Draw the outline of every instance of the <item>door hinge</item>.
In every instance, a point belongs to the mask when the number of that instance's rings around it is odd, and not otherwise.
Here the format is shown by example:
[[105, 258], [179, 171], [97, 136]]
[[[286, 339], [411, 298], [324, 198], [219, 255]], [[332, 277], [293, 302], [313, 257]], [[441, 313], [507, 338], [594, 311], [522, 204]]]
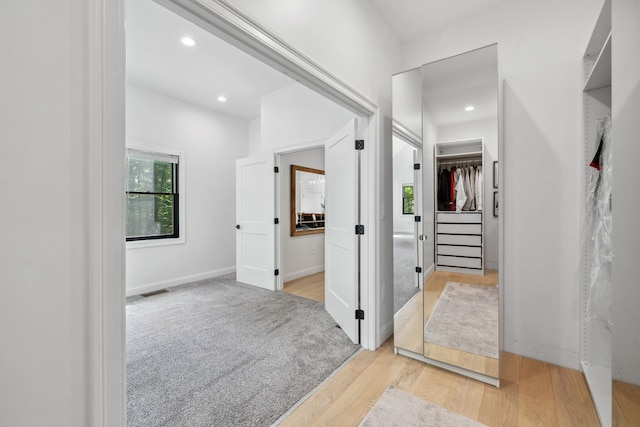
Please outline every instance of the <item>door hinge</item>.
[[279, 218], [275, 218], [274, 220], [274, 224], [279, 224]]
[[416, 267], [415, 269], [416, 273], [422, 273], [422, 267]]
[[415, 222], [421, 222], [421, 216], [415, 216]]
[[415, 170], [419, 170], [421, 169], [421, 165], [419, 163], [415, 163], [413, 166], [414, 171]]
[[355, 228], [355, 234], [358, 235], [364, 235], [365, 233], [364, 229], [364, 225], [356, 225]]
[[355, 319], [359, 320], [363, 320], [365, 319], [365, 315], [364, 310], [358, 309], [355, 312]]
[[279, 168], [278, 166], [274, 166], [274, 173], [279, 173]]
[[361, 140], [356, 140], [355, 143], [355, 149], [358, 150], [364, 150], [364, 146], [365, 142], [362, 138]]
[[275, 269], [274, 274], [276, 276], [280, 275], [279, 274], [279, 269]]

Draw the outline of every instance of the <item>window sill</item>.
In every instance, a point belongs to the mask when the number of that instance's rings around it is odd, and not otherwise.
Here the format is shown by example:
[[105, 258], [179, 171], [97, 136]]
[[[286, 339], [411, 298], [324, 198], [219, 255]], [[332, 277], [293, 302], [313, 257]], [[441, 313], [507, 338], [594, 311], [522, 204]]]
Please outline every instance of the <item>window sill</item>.
[[185, 238], [186, 237], [182, 236], [178, 238], [156, 239], [147, 240], [127, 241], [126, 244], [126, 249], [137, 249], [153, 247], [158, 247], [185, 244]]

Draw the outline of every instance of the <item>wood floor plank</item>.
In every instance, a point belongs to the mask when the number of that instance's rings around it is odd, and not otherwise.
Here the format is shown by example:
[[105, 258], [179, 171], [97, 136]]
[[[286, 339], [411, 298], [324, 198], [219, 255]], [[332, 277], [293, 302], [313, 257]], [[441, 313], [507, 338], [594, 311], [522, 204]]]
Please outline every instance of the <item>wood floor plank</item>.
[[408, 361], [389, 352], [376, 359], [345, 392], [310, 425], [315, 426], [343, 426], [358, 425], [377, 401], [387, 387], [392, 384], [401, 370]]
[[[281, 426], [357, 426], [377, 401], [387, 387], [392, 385], [413, 395], [471, 418], [490, 426], [564, 426], [571, 407], [561, 407], [561, 398], [580, 402], [589, 393], [582, 375], [578, 371], [552, 373], [556, 367], [504, 351], [502, 359], [504, 376], [499, 389], [393, 353], [393, 339], [389, 340], [375, 352], [362, 351], [338, 373], [282, 422]], [[597, 414], [588, 410], [578, 418], [585, 426], [598, 425]], [[570, 385], [564, 385], [565, 378], [569, 378]], [[621, 400], [634, 399], [636, 395], [632, 395]], [[561, 422], [558, 411], [563, 411]], [[625, 427], [632, 424], [628, 424], [619, 424]]]
[[292, 280], [285, 283], [284, 282], [283, 291], [301, 297], [321, 302], [325, 302], [325, 276], [323, 271], [318, 273]]
[[518, 403], [519, 387], [516, 382], [501, 380], [500, 388], [489, 386], [485, 386], [480, 407], [478, 414], [477, 421], [490, 426], [509, 427], [518, 425]]
[[472, 419], [477, 419], [478, 417], [484, 391], [486, 385], [477, 381], [459, 375], [454, 379], [455, 383], [451, 385], [451, 389], [449, 393], [444, 407], [452, 411]]
[[310, 425], [340, 397], [345, 391], [365, 370], [369, 368], [376, 359], [386, 353], [390, 352], [392, 343], [388, 341], [375, 352], [366, 350], [361, 351], [345, 366], [332, 377], [330, 381], [326, 383], [315, 393], [311, 396], [300, 406], [287, 417], [280, 425], [284, 427], [289, 426], [293, 427], [295, 426]]
[[561, 426], [565, 426], [586, 427], [591, 426], [598, 427], [597, 417], [597, 413], [588, 390], [586, 381], [583, 374], [577, 371], [557, 366], [550, 366], [551, 372], [552, 383], [556, 404], [558, 420]]
[[550, 365], [533, 359], [523, 358], [520, 366], [518, 403], [519, 407], [518, 416], [518, 425], [559, 425], [555, 400], [553, 390]]
[[612, 387], [613, 403], [613, 423], [614, 427], [634, 427], [640, 425], [640, 387], [635, 385], [618, 381], [613, 381]]

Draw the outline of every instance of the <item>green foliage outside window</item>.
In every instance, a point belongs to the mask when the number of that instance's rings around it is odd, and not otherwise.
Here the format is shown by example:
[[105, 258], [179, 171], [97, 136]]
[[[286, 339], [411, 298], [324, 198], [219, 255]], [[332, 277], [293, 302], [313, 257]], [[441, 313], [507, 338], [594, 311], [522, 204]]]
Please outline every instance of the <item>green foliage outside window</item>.
[[403, 210], [403, 214], [414, 214], [414, 187], [411, 183], [411, 185], [402, 185], [402, 196]]
[[129, 157], [128, 166], [126, 211], [126, 235], [128, 240], [168, 237], [177, 237], [177, 193], [176, 188], [177, 164], [171, 162], [142, 158]]

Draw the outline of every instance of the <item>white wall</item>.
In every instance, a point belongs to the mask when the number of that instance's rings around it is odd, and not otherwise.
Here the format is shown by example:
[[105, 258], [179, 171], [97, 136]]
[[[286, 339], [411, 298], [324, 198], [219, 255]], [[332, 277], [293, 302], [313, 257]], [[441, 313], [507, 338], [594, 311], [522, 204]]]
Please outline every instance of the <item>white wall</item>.
[[235, 159], [247, 157], [249, 150], [249, 122], [232, 118], [192, 104], [135, 85], [127, 85], [127, 140], [185, 148], [185, 194], [181, 195], [180, 201], [186, 204], [185, 232], [187, 240], [182, 244], [137, 248], [127, 247], [127, 293], [131, 295], [220, 275], [235, 271], [235, 209], [231, 208], [235, 206]]
[[612, 308], [613, 322], [612, 345], [612, 373], [614, 379], [640, 385], [640, 311], [637, 306], [640, 301], [640, 286], [638, 286], [638, 260], [640, 252], [640, 222], [638, 218], [638, 209], [640, 205], [640, 193], [637, 188], [638, 180], [631, 178], [628, 171], [635, 169], [640, 155], [638, 110], [640, 110], [640, 5], [636, 0], [612, 0], [612, 78], [613, 180], [612, 238], [614, 247], [614, 255], [612, 273]]
[[505, 350], [572, 368], [579, 368], [578, 333], [578, 282], [580, 218], [581, 137], [580, 130], [581, 104], [581, 58], [601, 6], [601, 0], [545, 0], [536, 2], [506, 2], [435, 31], [404, 46], [402, 69], [410, 69], [422, 64], [497, 42], [504, 81], [504, 122], [505, 138], [504, 178], [500, 184], [507, 200], [500, 212], [505, 215], [505, 259], [504, 308]]
[[499, 247], [498, 236], [498, 218], [493, 216], [493, 194], [494, 190], [493, 183], [493, 161], [498, 159], [498, 130], [495, 119], [491, 119], [438, 127], [438, 141], [450, 141], [475, 138], [480, 137], [484, 138], [485, 150], [484, 163], [483, 167], [484, 189], [483, 212], [484, 212], [485, 264], [485, 268], [498, 269], [498, 251]]
[[324, 252], [324, 234], [312, 234], [296, 236], [291, 236], [290, 229], [291, 224], [290, 211], [290, 194], [291, 176], [290, 171], [291, 165], [304, 166], [324, 170], [324, 147], [320, 148], [285, 154], [281, 156], [280, 170], [281, 176], [281, 212], [280, 228], [282, 247], [282, 263], [280, 267], [281, 273], [285, 282], [301, 277], [323, 271], [325, 267]]
[[268, 2], [249, 0], [229, 0], [232, 4], [251, 15], [292, 46], [358, 91], [378, 106], [380, 119], [374, 132], [381, 138], [368, 146], [376, 153], [375, 193], [369, 196], [376, 201], [376, 211], [371, 213], [377, 223], [368, 225], [376, 248], [375, 259], [369, 260], [377, 267], [375, 283], [364, 283], [367, 287], [375, 291], [377, 329], [381, 331], [376, 338], [376, 345], [380, 345], [393, 331], [392, 217], [386, 212], [391, 209], [392, 199], [391, 108], [391, 76], [398, 68], [400, 47], [397, 39], [373, 8], [369, 0], [311, 0], [303, 2], [295, 0], [276, 0]]
[[255, 118], [249, 122], [249, 156], [252, 157], [258, 156], [261, 152], [261, 135], [260, 137], [261, 129], [261, 123], [260, 118]]
[[261, 98], [261, 148], [263, 152], [267, 152], [288, 146], [326, 139], [354, 117], [352, 113], [303, 86], [297, 83], [266, 95]]
[[0, 426], [85, 426], [89, 412], [88, 401], [87, 289], [89, 202], [88, 146], [86, 133], [84, 70], [86, 56], [83, 47], [85, 36], [81, 1], [1, 2], [0, 7], [0, 49], [2, 53], [2, 79], [0, 83], [0, 136], [3, 164], [0, 177], [5, 186], [0, 217], [2, 225], [2, 256], [0, 260], [0, 346]]
[[413, 184], [414, 180], [414, 171], [413, 169], [415, 149], [405, 142], [395, 137], [393, 137], [393, 211], [393, 221], [394, 225], [393, 229], [394, 233], [414, 233], [415, 223], [414, 215], [403, 215], [402, 184]]

